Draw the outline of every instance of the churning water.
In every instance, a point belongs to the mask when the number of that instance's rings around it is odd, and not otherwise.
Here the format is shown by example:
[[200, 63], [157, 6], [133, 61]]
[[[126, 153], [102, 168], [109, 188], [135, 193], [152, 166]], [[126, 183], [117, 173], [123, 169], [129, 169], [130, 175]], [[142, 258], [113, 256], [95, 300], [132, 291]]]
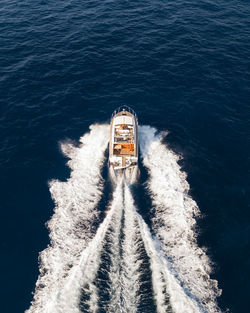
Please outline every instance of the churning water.
[[[62, 144], [62, 150], [70, 160], [68, 164], [71, 169], [71, 176], [66, 182], [52, 181], [49, 186], [56, 205], [55, 212], [48, 224], [51, 242], [49, 247], [41, 253], [40, 273], [32, 305], [27, 312], [31, 313], [54, 312], [110, 312], [150, 312], [155, 305], [157, 312], [219, 312], [216, 299], [220, 292], [217, 287], [217, 282], [209, 277], [210, 271], [210, 262], [204, 251], [197, 246], [194, 217], [200, 213], [195, 202], [189, 196], [189, 186], [178, 164], [178, 157], [161, 142], [162, 134], [156, 135], [156, 129], [146, 126], [140, 126], [140, 146], [143, 162], [149, 171], [149, 180], [147, 184], [152, 200], [154, 211], [151, 231], [137, 210], [133, 198], [132, 190], [122, 176], [112, 192], [112, 199], [103, 220], [99, 220], [100, 212], [97, 208], [103, 191], [103, 180], [101, 176], [107, 140], [109, 134], [107, 125], [92, 125], [90, 133], [85, 134], [80, 140], [81, 144], [77, 147], [69, 143]], [[144, 271], [151, 270], [149, 282], [152, 286], [151, 303], [142, 307], [143, 297], [141, 287], [144, 282]], [[106, 299], [102, 296], [103, 288], [98, 288], [98, 271], [103, 271], [108, 278], [108, 283], [105, 287]], [[148, 268], [142, 265], [144, 261], [144, 254], [149, 260]]]

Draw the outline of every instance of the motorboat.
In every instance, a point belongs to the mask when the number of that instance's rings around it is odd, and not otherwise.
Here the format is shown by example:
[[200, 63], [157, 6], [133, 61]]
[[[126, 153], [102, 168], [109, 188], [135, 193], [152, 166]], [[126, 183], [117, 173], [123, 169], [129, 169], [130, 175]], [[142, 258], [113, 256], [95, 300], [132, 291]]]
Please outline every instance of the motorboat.
[[130, 183], [134, 183], [137, 177], [138, 173], [138, 121], [137, 116], [134, 110], [127, 106], [122, 106], [115, 110], [111, 116], [110, 129], [109, 156], [109, 163], [111, 174], [114, 179], [122, 175], [120, 174], [125, 174], [125, 176]]

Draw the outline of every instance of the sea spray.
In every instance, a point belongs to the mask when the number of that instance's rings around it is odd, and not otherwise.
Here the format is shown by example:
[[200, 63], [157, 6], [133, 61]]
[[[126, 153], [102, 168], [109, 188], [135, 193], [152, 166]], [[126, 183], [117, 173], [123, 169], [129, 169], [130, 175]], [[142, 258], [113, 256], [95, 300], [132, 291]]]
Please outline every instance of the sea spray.
[[186, 312], [193, 313], [206, 313], [203, 309], [189, 293], [183, 287], [180, 280], [179, 281], [178, 273], [174, 271], [170, 261], [167, 257], [162, 249], [161, 244], [156, 238], [152, 237], [151, 233], [148, 226], [143, 219], [139, 214], [137, 214], [138, 222], [145, 247], [147, 253], [150, 259], [151, 270], [152, 274], [152, 282], [154, 291], [154, 295], [157, 307], [157, 312], [160, 313], [168, 312], [171, 313], [173, 312], [178, 313]]
[[126, 202], [125, 210], [128, 212], [130, 220], [133, 221], [133, 229], [130, 230], [132, 234], [136, 234], [136, 238], [142, 238], [146, 252], [149, 258], [152, 277], [152, 282], [154, 293], [154, 297], [158, 313], [172, 312], [181, 313], [185, 311], [191, 313], [198, 313], [202, 312], [196, 302], [186, 294], [180, 283], [176, 274], [173, 270], [169, 260], [162, 249], [160, 241], [153, 237], [148, 226], [145, 222], [140, 214], [136, 210], [132, 194], [127, 185], [125, 191], [125, 204]]
[[103, 306], [105, 306], [105, 311], [110, 312], [119, 312], [116, 307], [120, 307], [120, 302], [122, 290], [122, 287], [120, 283], [120, 271], [121, 253], [120, 242], [122, 217], [123, 213], [123, 181], [121, 181], [119, 187], [119, 197], [116, 198], [116, 209], [115, 213], [112, 217], [111, 223], [107, 233], [106, 241], [108, 241], [108, 245], [109, 247], [108, 251], [104, 251], [104, 253], [108, 253], [107, 257], [110, 263], [109, 267], [108, 278], [109, 276], [108, 292], [110, 300], [108, 304]]
[[70, 158], [68, 165], [71, 169], [70, 177], [66, 182], [62, 182], [54, 180], [50, 182], [50, 191], [55, 204], [54, 214], [48, 224], [48, 228], [50, 232], [50, 245], [39, 255], [40, 263], [40, 274], [37, 282], [33, 300], [30, 308], [26, 313], [32, 313], [55, 312], [55, 305], [58, 293], [65, 285], [68, 275], [78, 265], [82, 252], [95, 234], [94, 229], [94, 222], [98, 217], [97, 205], [101, 197], [103, 188], [103, 182], [100, 171], [104, 161], [104, 153], [108, 143], [108, 125], [91, 125], [90, 132], [81, 137], [79, 147], [66, 143], [61, 145], [62, 151]]
[[[121, 209], [120, 205], [122, 192], [121, 191], [121, 183], [119, 183], [116, 188], [113, 195], [113, 199], [108, 210], [105, 218], [98, 228], [95, 236], [89, 243], [86, 249], [83, 250], [79, 262], [72, 270], [62, 290], [57, 294], [58, 304], [62, 309], [62, 312], [81, 312], [81, 306], [85, 305], [91, 313], [98, 311], [98, 294], [95, 281], [100, 264], [100, 259], [105, 237], [108, 229], [112, 226], [113, 223], [117, 223], [117, 217], [119, 219]], [[81, 293], [85, 292], [89, 292], [89, 300], [85, 303], [80, 303]]]
[[141, 265], [143, 261], [141, 257], [141, 237], [135, 215], [133, 213], [133, 199], [127, 184], [125, 182], [124, 195], [124, 236], [122, 244], [123, 259], [122, 266], [122, 279], [124, 287], [123, 294], [123, 302], [127, 308], [126, 312], [136, 313], [141, 297], [139, 293], [141, 281], [141, 275], [143, 274], [141, 271]]
[[109, 240], [111, 243], [109, 252], [110, 262], [109, 278], [110, 282], [109, 288], [110, 300], [106, 311], [110, 313], [121, 312], [129, 312], [133, 313], [137, 312], [137, 308], [140, 301], [140, 297], [139, 293], [141, 272], [140, 271], [141, 260], [139, 243], [140, 235], [136, 229], [135, 221], [133, 216], [131, 216], [130, 209], [130, 201], [128, 202], [126, 189], [124, 179], [123, 181], [123, 198], [121, 203], [120, 203], [123, 215], [120, 215], [114, 223], [112, 228], [109, 233]]
[[[101, 306], [108, 312], [137, 312], [141, 299], [140, 289], [143, 281], [142, 260], [142, 245], [149, 258], [155, 302], [159, 313], [168, 312], [181, 313], [185, 311], [191, 313], [219, 312], [216, 302], [216, 297], [219, 293], [216, 282], [209, 277], [211, 271], [210, 262], [204, 251], [197, 246], [196, 235], [194, 231], [195, 217], [199, 215], [198, 207], [188, 194], [189, 188], [185, 175], [178, 164], [178, 157], [161, 142], [162, 135], [157, 133], [155, 129], [148, 126], [140, 126], [140, 146], [144, 165], [148, 168], [150, 176], [148, 185], [152, 198], [155, 214], [151, 224], [156, 237], [152, 236], [148, 226], [136, 210], [130, 189], [124, 180], [119, 181], [113, 192], [113, 198], [103, 222], [99, 221], [98, 203], [103, 193], [103, 180], [100, 173], [108, 140], [108, 125], [93, 125], [90, 132], [81, 138], [79, 148], [67, 142], [61, 145], [63, 153], [70, 158], [68, 164], [71, 169], [71, 176], [66, 182], [50, 181], [50, 190], [56, 205], [54, 215], [48, 224], [51, 242], [50, 246], [40, 254], [40, 274], [37, 284], [33, 302], [27, 313], [80, 313], [83, 309], [87, 312], [97, 312], [102, 304], [99, 299], [100, 293], [96, 280], [100, 269], [102, 254], [109, 253], [108, 287], [109, 301]], [[105, 246], [109, 241], [109, 249], [105, 252]]]
[[186, 180], [186, 174], [183, 172], [178, 164], [179, 157], [161, 142], [162, 134], [157, 134], [156, 129], [148, 126], [140, 126], [140, 148], [143, 159], [143, 164], [148, 168], [150, 176], [148, 187], [151, 194], [155, 213], [153, 220], [153, 228], [161, 244], [163, 250], [171, 261], [172, 267], [178, 274], [178, 278], [186, 291], [196, 300], [200, 307], [204, 307], [204, 311], [214, 313], [219, 311], [216, 300], [216, 297], [220, 295], [220, 291], [217, 286], [217, 281], [210, 279], [211, 267], [211, 263], [204, 250], [197, 246], [196, 234], [194, 230], [196, 223], [195, 219], [200, 213], [196, 203], [189, 195], [189, 186]]

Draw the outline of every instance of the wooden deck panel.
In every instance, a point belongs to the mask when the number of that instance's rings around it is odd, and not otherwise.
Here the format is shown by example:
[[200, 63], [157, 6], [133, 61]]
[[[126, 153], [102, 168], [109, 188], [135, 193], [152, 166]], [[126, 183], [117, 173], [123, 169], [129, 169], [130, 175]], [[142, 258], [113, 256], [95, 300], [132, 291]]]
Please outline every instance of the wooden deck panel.
[[126, 157], [122, 157], [122, 166], [125, 167], [126, 165]]

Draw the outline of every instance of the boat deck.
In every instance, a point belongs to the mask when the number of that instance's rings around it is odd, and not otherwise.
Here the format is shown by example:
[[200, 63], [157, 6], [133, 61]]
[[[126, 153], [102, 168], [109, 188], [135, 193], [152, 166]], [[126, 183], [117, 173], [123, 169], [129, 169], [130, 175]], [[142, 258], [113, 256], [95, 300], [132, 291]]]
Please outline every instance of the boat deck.
[[135, 154], [134, 145], [135, 144], [118, 144], [114, 145], [114, 147], [113, 154], [117, 156], [122, 155], [129, 155], [133, 156]]
[[[130, 157], [138, 157], [138, 129], [136, 115], [131, 113], [127, 111], [122, 111], [112, 116], [110, 128], [110, 137], [109, 154], [111, 161], [111, 166], [119, 166], [123, 168], [127, 167], [132, 162]], [[114, 125], [114, 119], [120, 116], [124, 116], [131, 117], [131, 120], [122, 119], [116, 120]], [[117, 157], [117, 159], [112, 160], [113, 157]]]

